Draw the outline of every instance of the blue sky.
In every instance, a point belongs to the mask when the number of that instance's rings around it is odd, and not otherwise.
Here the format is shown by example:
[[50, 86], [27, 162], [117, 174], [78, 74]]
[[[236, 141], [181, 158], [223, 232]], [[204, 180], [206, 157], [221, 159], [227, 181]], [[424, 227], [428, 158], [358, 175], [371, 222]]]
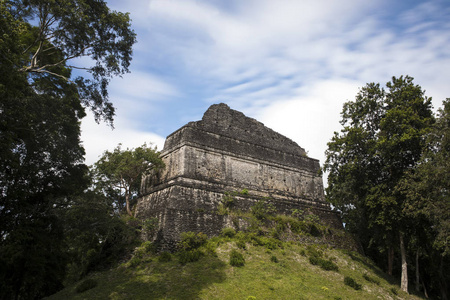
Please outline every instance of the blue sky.
[[411, 75], [432, 99], [435, 108], [441, 107], [442, 100], [450, 96], [450, 0], [419, 1], [301, 0], [136, 0], [130, 1], [115, 0], [107, 2], [111, 9], [130, 13], [138, 41], [135, 45], [131, 73], [110, 82], [110, 98], [117, 110], [114, 131], [105, 124], [97, 125], [90, 114], [82, 122], [82, 138], [86, 151], [86, 163], [93, 164], [105, 149], [111, 150], [120, 142], [126, 147], [135, 147], [150, 141], [162, 149], [165, 137], [188, 122], [199, 120], [211, 104], [223, 102], [295, 141], [309, 152], [309, 156], [324, 162], [326, 146], [334, 131], [340, 131], [339, 119], [343, 103], [353, 99], [360, 88], [368, 82], [378, 82], [384, 85], [392, 76]]

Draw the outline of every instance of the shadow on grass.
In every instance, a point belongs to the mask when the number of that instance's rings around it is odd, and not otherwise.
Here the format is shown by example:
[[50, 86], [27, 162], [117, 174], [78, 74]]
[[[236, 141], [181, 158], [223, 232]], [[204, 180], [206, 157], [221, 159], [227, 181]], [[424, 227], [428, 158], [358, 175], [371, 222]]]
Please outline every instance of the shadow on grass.
[[215, 283], [223, 282], [226, 278], [225, 269], [227, 265], [216, 257], [210, 256], [206, 256], [196, 262], [182, 265], [175, 261], [166, 263], [149, 264], [145, 269], [137, 268], [133, 270], [123, 270], [123, 276], [128, 276], [129, 279], [123, 281], [118, 285], [109, 290], [109, 295], [104, 295], [112, 299], [198, 299], [202, 291]]
[[389, 275], [383, 271], [370, 260], [370, 258], [364, 256], [358, 253], [350, 251], [342, 251], [346, 254], [353, 260], [360, 263], [365, 266], [367, 270], [371, 270], [374, 273], [379, 277], [384, 279], [390, 284], [394, 285], [398, 285], [400, 283], [394, 277]]

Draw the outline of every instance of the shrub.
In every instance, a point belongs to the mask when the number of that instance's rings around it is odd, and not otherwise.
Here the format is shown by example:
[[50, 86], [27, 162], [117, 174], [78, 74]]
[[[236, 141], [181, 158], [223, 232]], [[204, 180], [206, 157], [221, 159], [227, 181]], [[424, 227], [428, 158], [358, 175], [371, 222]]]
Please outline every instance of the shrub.
[[235, 236], [236, 235], [236, 231], [232, 228], [228, 227], [230, 228], [223, 228], [221, 233], [222, 233], [223, 236], [231, 238]]
[[274, 238], [266, 237], [261, 237], [253, 236], [252, 238], [253, 244], [260, 246], [263, 246], [269, 250], [274, 250], [282, 247], [282, 243], [281, 241]]
[[129, 266], [131, 267], [135, 267], [141, 263], [142, 262], [141, 258], [137, 256], [133, 256], [129, 261]]
[[393, 286], [390, 290], [394, 295], [398, 295], [398, 293], [397, 289], [394, 287]]
[[246, 243], [244, 241], [240, 240], [236, 242], [236, 246], [241, 249], [246, 250]]
[[233, 207], [235, 203], [235, 199], [233, 193], [226, 192], [221, 201], [222, 204], [227, 208], [231, 208]]
[[374, 277], [372, 277], [367, 274], [363, 274], [363, 277], [366, 281], [374, 283], [378, 285], [380, 285], [380, 280]]
[[310, 257], [321, 257], [323, 256], [323, 252], [312, 245], [308, 245], [307, 248], [307, 252]]
[[179, 247], [184, 251], [188, 251], [199, 248], [200, 247], [206, 243], [208, 238], [206, 234], [200, 232], [200, 233], [196, 234], [193, 232], [183, 232], [185, 233], [181, 233], [181, 240], [179, 243]]
[[142, 229], [148, 233], [152, 234], [153, 233], [155, 232], [158, 227], [159, 222], [157, 218], [150, 218], [143, 221], [142, 222]]
[[230, 260], [229, 262], [231, 266], [234, 266], [239, 267], [244, 266], [245, 262], [245, 260], [242, 254], [237, 251], [238, 250], [233, 249], [230, 254]]
[[189, 262], [194, 262], [199, 260], [203, 254], [204, 253], [197, 249], [193, 249], [195, 250], [185, 251], [181, 251], [179, 254], [179, 262], [184, 265], [185, 264]]
[[240, 194], [243, 195], [248, 195], [249, 194], [248, 189], [244, 189], [240, 191]]
[[158, 260], [160, 262], [168, 262], [172, 260], [172, 256], [171, 253], [165, 251], [163, 252], [159, 255]]
[[313, 256], [309, 258], [310, 263], [314, 265], [318, 265], [321, 268], [328, 271], [338, 271], [339, 269], [337, 265], [330, 260], [326, 260], [322, 258], [314, 256]]
[[82, 293], [86, 291], [96, 287], [98, 284], [96, 280], [92, 279], [86, 279], [86, 280], [79, 284], [75, 289], [76, 293]]
[[272, 262], [277, 263], [279, 262], [276, 256], [272, 255], [270, 259]]
[[356, 290], [360, 290], [362, 287], [362, 285], [357, 283], [352, 277], [346, 276], [344, 278], [344, 284], [349, 286]]
[[313, 236], [316, 237], [318, 237], [322, 236], [322, 233], [318, 227], [313, 223], [311, 224], [310, 225], [309, 233]]
[[268, 216], [273, 215], [276, 213], [276, 209], [272, 203], [269, 203], [264, 199], [260, 200], [256, 203], [256, 204], [251, 207], [251, 212], [254, 217], [259, 220], [265, 220]]
[[300, 209], [292, 209], [292, 212], [291, 213], [292, 217], [300, 219], [303, 219], [304, 213], [304, 211]]

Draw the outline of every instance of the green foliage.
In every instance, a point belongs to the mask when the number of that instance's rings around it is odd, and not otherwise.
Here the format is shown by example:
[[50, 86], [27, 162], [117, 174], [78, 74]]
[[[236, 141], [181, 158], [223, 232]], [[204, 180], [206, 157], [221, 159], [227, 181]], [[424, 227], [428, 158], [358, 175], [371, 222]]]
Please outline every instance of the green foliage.
[[82, 282], [76, 287], [75, 292], [79, 294], [96, 287], [98, 284], [98, 282], [96, 280], [92, 279], [87, 279]]
[[276, 212], [276, 209], [273, 204], [269, 202], [265, 199], [262, 199], [255, 203], [251, 208], [251, 214], [259, 220], [264, 220], [268, 218], [269, 216], [273, 216]]
[[145, 220], [144, 219], [142, 226], [143, 230], [144, 230], [147, 232], [152, 233], [157, 229], [158, 225], [158, 219], [156, 218], [150, 218]]
[[346, 276], [344, 278], [344, 284], [349, 286], [356, 290], [361, 290], [362, 286], [362, 285], [357, 283], [352, 277]]
[[291, 214], [294, 218], [303, 219], [304, 215], [305, 212], [303, 210], [299, 209], [293, 209], [291, 213]]
[[158, 258], [158, 261], [161, 262], [168, 262], [172, 260], [172, 256], [170, 252], [164, 251], [165, 252], [161, 252]]
[[198, 261], [204, 254], [201, 250], [197, 249], [194, 249], [190, 250], [183, 250], [179, 252], [179, 262], [184, 265], [184, 264]]
[[397, 296], [398, 294], [398, 289], [394, 287], [393, 286], [390, 290], [393, 295]]
[[229, 228], [229, 227], [227, 228], [223, 228], [221, 233], [223, 236], [231, 238], [235, 236], [236, 234], [236, 230], [235, 232], [234, 228]]
[[117, 216], [111, 214], [112, 209], [110, 204], [105, 196], [91, 191], [85, 193], [74, 198], [69, 209], [65, 209], [60, 212], [60, 216], [63, 218], [65, 226], [65, 236], [68, 249], [67, 253], [69, 260], [66, 282], [71, 283], [78, 280], [91, 272], [111, 265], [118, 261], [126, 252], [131, 250], [136, 245], [138, 236], [136, 231], [131, 227], [126, 224], [124, 220]]
[[[135, 34], [131, 29], [128, 14], [110, 11], [104, 1], [72, 0], [50, 1], [0, 1], [0, 134], [1, 138], [0, 153], [0, 230], [1, 234], [0, 251], [0, 299], [40, 299], [61, 289], [67, 263], [69, 272], [77, 268], [78, 262], [82, 273], [90, 263], [73, 257], [82, 256], [91, 262], [94, 257], [104, 255], [95, 247], [88, 246], [107, 236], [105, 248], [115, 248], [109, 244], [116, 232], [102, 233], [98, 238], [83, 231], [79, 239], [84, 241], [78, 245], [64, 236], [68, 233], [73, 238], [78, 229], [67, 226], [62, 215], [74, 205], [73, 201], [89, 186], [88, 168], [83, 163], [84, 150], [80, 141], [80, 123], [85, 114], [85, 108], [90, 108], [98, 121], [103, 118], [112, 123], [115, 110], [108, 99], [107, 89], [109, 80], [128, 71]], [[72, 77], [72, 70], [76, 67], [78, 75], [84, 72], [70, 59], [84, 57], [94, 65], [86, 70], [85, 77]], [[80, 248], [85, 248], [84, 255], [77, 255]], [[75, 248], [64, 246], [66, 242]]]
[[[136, 35], [131, 29], [130, 19], [128, 14], [112, 11], [107, 7], [106, 2], [98, 0], [95, 4], [87, 0], [80, 1], [62, 0], [57, 2], [23, 1], [2, 1], [2, 6], [9, 4], [15, 20], [22, 21], [18, 37], [17, 49], [20, 54], [8, 59], [14, 58], [14, 65], [10, 71], [27, 74], [31, 86], [41, 85], [41, 78], [70, 82], [81, 102], [92, 109], [97, 119], [102, 117], [111, 122], [114, 115], [114, 108], [108, 100], [107, 86], [111, 77], [119, 76], [127, 72], [131, 61], [132, 47], [136, 39]], [[92, 67], [81, 67], [72, 62], [76, 58], [87, 56], [92, 59]], [[86, 70], [85, 77], [70, 78], [72, 69]], [[34, 20], [33, 25], [23, 22], [23, 20]], [[1, 55], [12, 55], [5, 51]], [[58, 89], [55, 84], [51, 89]]]
[[359, 91], [354, 100], [344, 104], [341, 123], [343, 127], [340, 133], [335, 133], [328, 145], [324, 170], [329, 172], [327, 193], [327, 200], [340, 211], [347, 230], [357, 235], [365, 250], [377, 260], [382, 261], [381, 253], [400, 244], [400, 234], [415, 235], [429, 227], [420, 219], [404, 212], [408, 202], [406, 196], [401, 191], [402, 182], [409, 172], [417, 166], [428, 144], [427, 139], [435, 121], [431, 105], [431, 98], [426, 97], [421, 87], [413, 83], [413, 77], [401, 76], [388, 82], [385, 89], [374, 83], [369, 83]]
[[196, 249], [206, 244], [208, 239], [207, 235], [203, 233], [185, 232], [181, 234], [181, 239], [178, 245], [179, 248], [184, 251], [188, 251]]
[[336, 273], [339, 269], [337, 265], [333, 262], [331, 260], [327, 260], [319, 257], [313, 256], [312, 255], [309, 259], [309, 260], [312, 265], [316, 265], [323, 269], [323, 270], [332, 271], [336, 271]]
[[[106, 150], [101, 158], [95, 163], [93, 171], [97, 181], [97, 185], [103, 187], [104, 192], [115, 191], [118, 196], [116, 203], [119, 209], [126, 207], [127, 213], [132, 216], [131, 206], [130, 202], [133, 196], [139, 194], [140, 185], [143, 176], [159, 170], [165, 166], [163, 161], [160, 158], [156, 148], [153, 148], [144, 143], [142, 146], [132, 149], [123, 150], [120, 143], [112, 152]], [[125, 199], [124, 204], [122, 199]]]
[[245, 265], [245, 260], [242, 254], [236, 250], [234, 248], [230, 253], [230, 257], [229, 264], [232, 266], [241, 267]]
[[249, 193], [248, 189], [244, 189], [239, 192], [241, 196], [242, 195], [248, 195]]
[[243, 240], [239, 240], [237, 241], [236, 242], [236, 246], [241, 249], [246, 250], [246, 244]]
[[307, 252], [308, 256], [313, 257], [323, 257], [323, 251], [316, 246], [314, 245], [308, 245], [307, 248]]
[[129, 260], [128, 265], [132, 268], [134, 268], [138, 266], [142, 263], [142, 258], [138, 256], [134, 256]]
[[369, 275], [365, 273], [364, 275], [363, 273], [363, 278], [367, 281], [373, 283], [377, 284], [375, 285], [380, 285], [380, 281], [379, 279], [372, 276], [369, 276]]
[[277, 263], [279, 262], [277, 257], [274, 255], [272, 255], [270, 259], [272, 262]]

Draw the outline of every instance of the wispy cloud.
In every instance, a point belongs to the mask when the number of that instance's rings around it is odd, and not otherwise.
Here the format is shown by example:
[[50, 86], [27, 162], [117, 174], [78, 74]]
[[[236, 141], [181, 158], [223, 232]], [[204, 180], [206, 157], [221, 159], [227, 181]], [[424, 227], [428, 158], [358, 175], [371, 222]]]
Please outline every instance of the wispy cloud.
[[438, 107], [443, 99], [450, 96], [450, 51], [450, 6], [446, 0], [432, 0], [424, 2], [391, 1], [327, 0], [252, 0], [246, 1], [156, 0], [116, 1], [110, 3], [113, 9], [131, 12], [134, 27], [138, 35], [138, 43], [135, 48], [132, 73], [111, 83], [111, 98], [117, 106], [120, 126], [137, 133], [158, 132], [165, 136], [187, 122], [198, 119], [212, 102], [223, 101], [253, 117], [293, 139], [308, 150], [311, 156], [321, 159], [333, 132], [339, 130], [339, 115], [344, 101], [352, 100], [360, 87], [367, 82], [388, 82], [392, 76], [411, 74], [434, 100], [434, 105]]

